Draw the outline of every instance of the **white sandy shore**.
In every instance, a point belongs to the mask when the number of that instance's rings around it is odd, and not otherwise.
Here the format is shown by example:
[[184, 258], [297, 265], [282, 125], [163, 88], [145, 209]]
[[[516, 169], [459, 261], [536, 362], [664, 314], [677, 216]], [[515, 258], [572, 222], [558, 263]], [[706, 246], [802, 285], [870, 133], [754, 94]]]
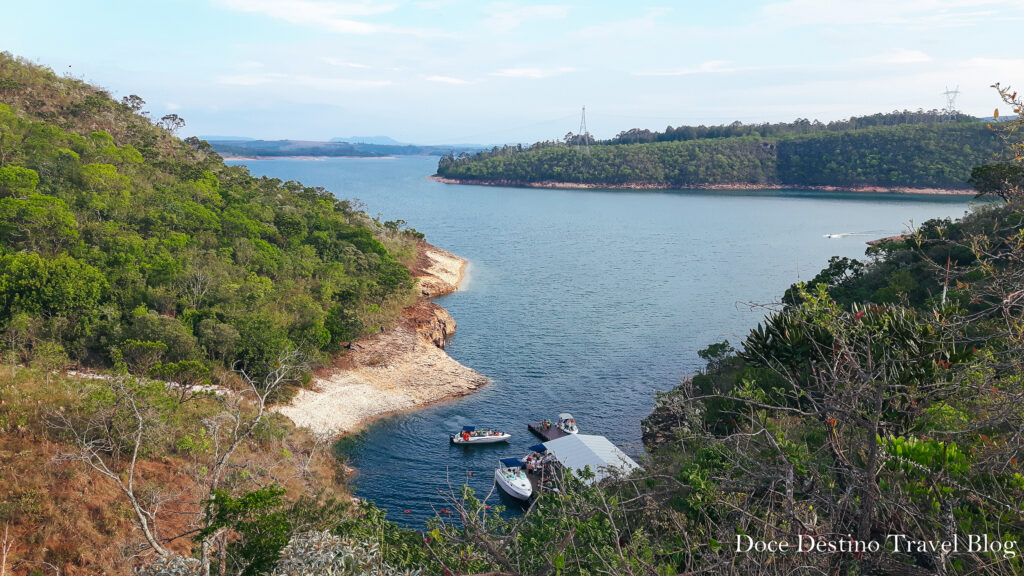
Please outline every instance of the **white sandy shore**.
[[[488, 382], [487, 378], [453, 360], [443, 349], [445, 340], [455, 332], [455, 322], [443, 308], [425, 300], [405, 310], [399, 324], [389, 331], [366, 338], [354, 344], [346, 360], [347, 368], [334, 368], [314, 380], [310, 389], [301, 389], [289, 405], [276, 409], [299, 426], [306, 427], [318, 435], [333, 436], [353, 432], [372, 419], [388, 414], [413, 409], [434, 402], [467, 394]], [[421, 292], [427, 297], [450, 293], [458, 289], [467, 261], [447, 252], [425, 244], [421, 247], [420, 278]]]

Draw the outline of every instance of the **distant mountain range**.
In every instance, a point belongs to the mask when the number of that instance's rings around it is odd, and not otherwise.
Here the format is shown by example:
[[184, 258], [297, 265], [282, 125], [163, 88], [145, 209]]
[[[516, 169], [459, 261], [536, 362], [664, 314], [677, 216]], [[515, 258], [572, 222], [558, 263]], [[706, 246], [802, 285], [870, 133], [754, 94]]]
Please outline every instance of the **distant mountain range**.
[[345, 142], [355, 144], [370, 144], [379, 145], [402, 146], [409, 145], [408, 143], [400, 142], [387, 136], [353, 136], [351, 137], [339, 137], [331, 138], [329, 142]]
[[[328, 142], [292, 140], [206, 139], [216, 152], [227, 158], [238, 157], [287, 157], [291, 156], [310, 157], [374, 157], [416, 155], [426, 155], [441, 156], [451, 154], [471, 153], [480, 151], [483, 147], [458, 145], [421, 145], [403, 144], [384, 136], [378, 137], [362, 138], [366, 140], [378, 140], [378, 142], [354, 142], [337, 139]], [[393, 142], [391, 144], [381, 142], [383, 141]]]
[[197, 137], [208, 142], [221, 141], [252, 141], [257, 139], [251, 137], [237, 136], [206, 135], [201, 135]]

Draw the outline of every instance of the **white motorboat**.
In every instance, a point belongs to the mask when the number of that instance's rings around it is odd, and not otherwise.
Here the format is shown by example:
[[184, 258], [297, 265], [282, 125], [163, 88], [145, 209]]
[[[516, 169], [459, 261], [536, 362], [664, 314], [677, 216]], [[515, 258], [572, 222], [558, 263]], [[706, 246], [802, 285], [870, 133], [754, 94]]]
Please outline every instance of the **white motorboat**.
[[577, 434], [579, 430], [572, 415], [568, 413], [561, 413], [559, 416], [559, 420], [556, 426], [559, 429], [568, 434]]
[[522, 500], [527, 500], [532, 496], [533, 489], [524, 469], [525, 464], [520, 458], [506, 458], [500, 460], [501, 464], [495, 471], [495, 480], [498, 486], [512, 497]]
[[486, 444], [507, 441], [511, 436], [510, 434], [491, 429], [485, 430], [478, 430], [472, 426], [464, 426], [460, 433], [450, 435], [450, 441], [454, 444], [470, 445], [475, 444]]

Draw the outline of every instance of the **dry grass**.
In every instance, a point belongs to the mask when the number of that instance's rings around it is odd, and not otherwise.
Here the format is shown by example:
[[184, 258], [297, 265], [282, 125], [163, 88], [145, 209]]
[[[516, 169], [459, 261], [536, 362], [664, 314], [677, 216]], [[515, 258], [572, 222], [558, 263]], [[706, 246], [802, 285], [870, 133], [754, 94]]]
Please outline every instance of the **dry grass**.
[[[54, 574], [57, 568], [62, 575], [97, 574], [128, 574], [140, 560], [143, 539], [136, 529], [133, 513], [113, 483], [89, 473], [82, 465], [55, 463], [55, 456], [70, 449], [56, 430], [49, 425], [51, 410], [82, 410], [87, 391], [103, 381], [51, 375], [47, 384], [45, 376], [31, 369], [3, 366], [0, 370], [0, 524], [9, 525], [9, 540], [14, 543], [8, 556], [8, 574]], [[290, 498], [313, 495], [323, 498], [347, 499], [343, 470], [329, 448], [277, 416], [263, 430], [257, 441], [244, 447], [238, 457], [246, 473], [262, 482], [277, 482], [287, 489]], [[141, 462], [138, 475], [145, 488], [175, 496], [162, 506], [158, 515], [160, 535], [165, 538], [186, 532], [197, 518], [198, 504], [195, 462], [185, 454], [166, 449], [153, 452], [149, 459]], [[167, 543], [169, 548], [189, 555], [193, 544], [186, 536]], [[192, 420], [183, 417], [169, 440], [182, 433]], [[202, 414], [206, 408], [201, 400], [191, 411]]]

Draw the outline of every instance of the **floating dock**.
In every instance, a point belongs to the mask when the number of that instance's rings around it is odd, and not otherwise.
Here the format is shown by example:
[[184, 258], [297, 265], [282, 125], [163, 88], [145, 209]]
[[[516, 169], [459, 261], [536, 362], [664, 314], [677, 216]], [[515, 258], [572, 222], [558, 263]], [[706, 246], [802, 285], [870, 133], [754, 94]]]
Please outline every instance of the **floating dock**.
[[547, 426], [542, 422], [527, 424], [528, 430], [545, 441], [548, 441], [570, 435], [560, 429], [553, 423]]
[[544, 474], [540, 471], [528, 471], [526, 475], [531, 485], [533, 497], [539, 496], [544, 491], [554, 488], [553, 479], [552, 477]]

